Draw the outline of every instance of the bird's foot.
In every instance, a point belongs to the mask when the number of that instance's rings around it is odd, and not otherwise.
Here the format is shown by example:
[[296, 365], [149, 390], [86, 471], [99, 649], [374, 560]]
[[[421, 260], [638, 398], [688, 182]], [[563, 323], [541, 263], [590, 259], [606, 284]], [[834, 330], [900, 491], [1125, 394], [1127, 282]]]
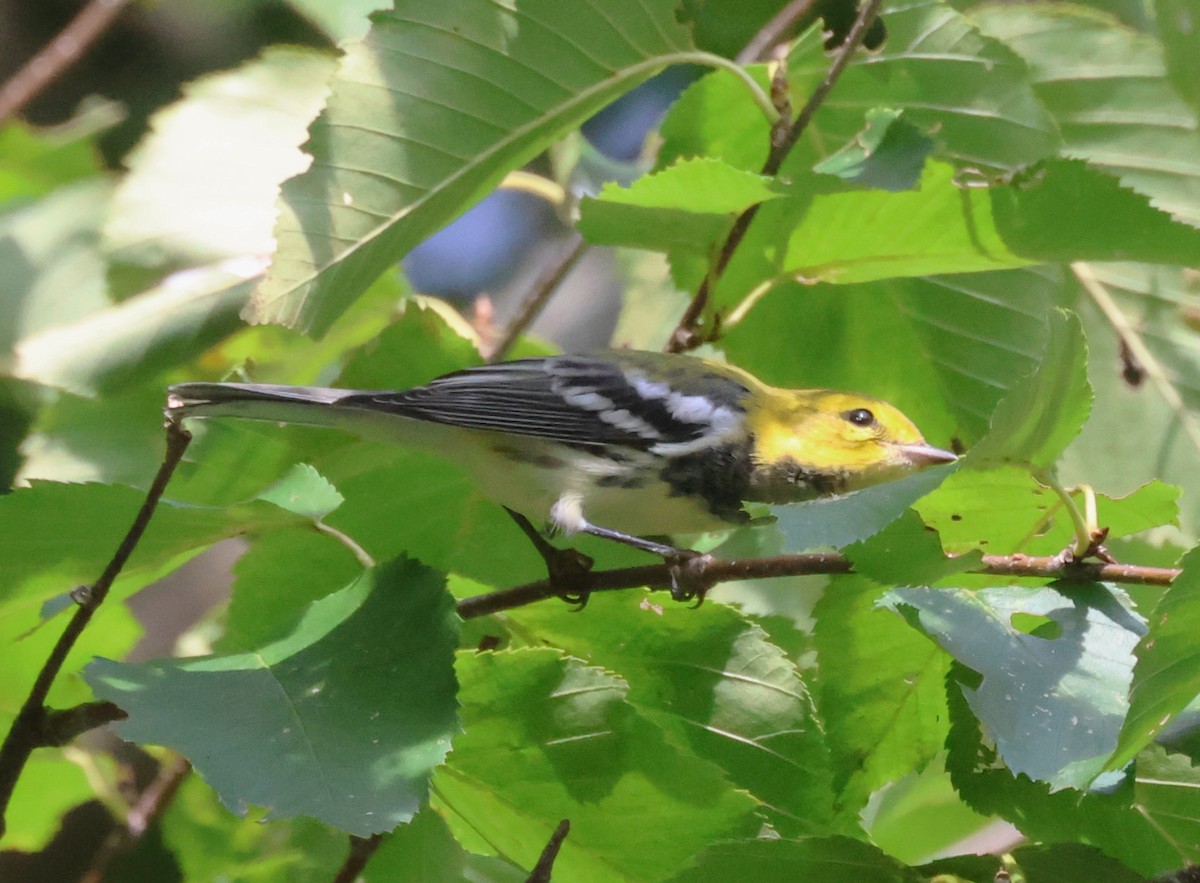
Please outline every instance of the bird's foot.
[[708, 591], [715, 585], [715, 581], [705, 574], [708, 566], [715, 560], [712, 555], [688, 549], [676, 549], [672, 555], [663, 555], [670, 574], [669, 589], [673, 600], [681, 602], [695, 600], [694, 607], [699, 607], [703, 602]]
[[552, 594], [574, 606], [576, 610], [582, 610], [587, 604], [590, 594], [587, 584], [587, 576], [595, 563], [593, 559], [573, 548], [559, 549], [544, 538], [523, 515], [505, 507], [507, 512], [527, 536], [545, 564]]

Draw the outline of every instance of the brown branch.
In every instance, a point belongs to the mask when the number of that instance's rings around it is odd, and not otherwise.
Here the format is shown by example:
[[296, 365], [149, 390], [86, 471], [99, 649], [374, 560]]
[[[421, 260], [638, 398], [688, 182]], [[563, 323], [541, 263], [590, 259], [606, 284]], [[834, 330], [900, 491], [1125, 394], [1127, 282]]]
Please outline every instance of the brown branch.
[[334, 883], [354, 883], [358, 878], [368, 862], [383, 841], [383, 834], [375, 834], [365, 838], [351, 835], [348, 855], [343, 865], [339, 870], [334, 879]]
[[555, 259], [540, 273], [517, 312], [487, 356], [488, 363], [495, 363], [505, 358], [520, 337], [538, 316], [566, 276], [587, 251], [589, 245], [578, 232], [573, 231]]
[[551, 883], [554, 862], [570, 829], [570, 823], [568, 819], [562, 819], [552, 834], [537, 863], [527, 879], [527, 883]]
[[[839, 47], [823, 80], [814, 91], [792, 124], [784, 131], [773, 131], [771, 149], [761, 171], [763, 176], [773, 176], [778, 173], [785, 159], [802, 135], [840, 77], [877, 17], [883, 0], [863, 0], [844, 43]], [[745, 236], [759, 209], [758, 203], [745, 211], [736, 219], [720, 249], [713, 265], [702, 282], [667, 344], [668, 352], [682, 352], [694, 348], [705, 341], [695, 328], [706, 308], [713, 288], [722, 275]]]
[[[975, 574], [1028, 577], [1076, 582], [1108, 581], [1129, 584], [1168, 586], [1180, 573], [1174, 569], [1094, 562], [1069, 562], [1057, 557], [1004, 556], [988, 555], [982, 557], [982, 566], [968, 571]], [[818, 574], [843, 574], [853, 572], [851, 562], [839, 553], [822, 554], [792, 554], [753, 559], [695, 560], [691, 575], [707, 585], [729, 581]], [[666, 589], [671, 588], [673, 565], [658, 564], [601, 571], [580, 575], [571, 590], [583, 593], [641, 588]], [[559, 596], [561, 591], [548, 578], [507, 589], [467, 598], [458, 602], [457, 612], [464, 619], [475, 618]]]
[[788, 31], [810, 14], [820, 0], [792, 0], [758, 31], [735, 57], [735, 61], [742, 65], [763, 61], [771, 49], [783, 40]]
[[56, 37], [16, 72], [0, 89], [0, 125], [16, 114], [54, 81], [59, 76], [78, 61], [109, 26], [130, 0], [91, 0]]
[[193, 769], [184, 757], [175, 756], [172, 761], [161, 766], [155, 778], [145, 789], [126, 815], [125, 823], [118, 826], [106, 837], [87, 872], [80, 879], [80, 883], [101, 883], [105, 878], [108, 870], [116, 858], [133, 850], [140, 840], [151, 827], [169, 808], [182, 783]]
[[71, 650], [96, 611], [105, 599], [112, 585], [136, 547], [150, 520], [172, 474], [182, 458], [191, 436], [173, 421], [168, 421], [166, 454], [142, 505], [133, 522], [101, 576], [87, 591], [77, 594], [78, 607], [44, 664], [0, 748], [0, 837], [5, 831], [4, 818], [16, 784], [33, 750], [53, 744], [47, 722], [53, 719], [44, 704], [50, 689]]
[[128, 714], [112, 702], [106, 701], [93, 701], [62, 710], [47, 710], [43, 720], [42, 735], [43, 744], [47, 746], [62, 746], [68, 744], [80, 734], [109, 723], [126, 719]]

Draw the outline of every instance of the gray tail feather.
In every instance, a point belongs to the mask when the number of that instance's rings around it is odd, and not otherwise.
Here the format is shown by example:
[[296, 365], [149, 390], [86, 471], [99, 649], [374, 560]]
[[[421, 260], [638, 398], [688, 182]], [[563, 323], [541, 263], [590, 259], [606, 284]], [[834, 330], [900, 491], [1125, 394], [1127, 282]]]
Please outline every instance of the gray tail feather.
[[243, 418], [321, 426], [336, 425], [344, 422], [346, 408], [335, 407], [340, 400], [364, 393], [357, 390], [265, 384], [190, 382], [171, 386], [168, 391], [167, 412], [177, 418], [235, 416]]

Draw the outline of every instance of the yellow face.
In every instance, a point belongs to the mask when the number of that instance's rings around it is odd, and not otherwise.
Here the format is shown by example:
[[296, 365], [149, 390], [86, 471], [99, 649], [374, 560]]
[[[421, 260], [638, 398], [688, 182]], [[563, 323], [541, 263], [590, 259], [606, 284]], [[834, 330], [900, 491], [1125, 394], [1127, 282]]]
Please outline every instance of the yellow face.
[[806, 472], [826, 475], [835, 480], [839, 490], [850, 490], [893, 479], [925, 466], [955, 460], [954, 454], [928, 445], [915, 425], [898, 409], [884, 401], [852, 393], [824, 390], [778, 391], [766, 398], [760, 414], [750, 414], [750, 424], [755, 433], [759, 465], [768, 466], [790, 463]]

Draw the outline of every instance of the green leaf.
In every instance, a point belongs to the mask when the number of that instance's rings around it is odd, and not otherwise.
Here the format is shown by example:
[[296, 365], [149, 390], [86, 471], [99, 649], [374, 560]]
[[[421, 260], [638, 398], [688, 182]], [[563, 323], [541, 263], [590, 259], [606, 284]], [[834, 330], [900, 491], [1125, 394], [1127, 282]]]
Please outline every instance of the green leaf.
[[1200, 770], [1187, 756], [1169, 753], [1160, 746], [1150, 746], [1138, 755], [1136, 761], [1136, 799], [1138, 807], [1149, 821], [1158, 827], [1162, 835], [1178, 845], [1190, 863], [1196, 863], [1200, 856], [1200, 805], [1197, 800], [1197, 794], [1200, 790]]
[[[30, 613], [47, 597], [97, 578], [116, 550], [144, 500], [144, 492], [132, 488], [94, 484], [58, 484], [40, 481], [0, 497], [0, 534], [5, 537], [6, 554], [0, 560], [0, 599], [20, 601]], [[174, 559], [250, 529], [295, 523], [297, 517], [266, 503], [250, 503], [229, 510], [178, 505], [164, 499], [117, 582], [118, 595], [155, 578], [155, 571]]]
[[780, 834], [828, 833], [832, 831], [834, 795], [830, 785], [828, 751], [806, 687], [795, 665], [761, 628], [730, 608], [714, 602], [695, 610], [669, 604], [660, 608], [634, 593], [611, 593], [590, 599], [586, 616], [579, 616], [559, 605], [532, 606], [506, 614], [524, 640], [536, 645], [549, 644], [621, 676], [628, 684], [627, 700], [693, 754], [718, 765], [735, 786], [743, 789], [763, 804], [760, 809]]
[[844, 552], [854, 565], [854, 571], [881, 583], [900, 585], [927, 585], [950, 575], [979, 566], [979, 556], [961, 555], [947, 559], [936, 532], [925, 524], [915, 512], [909, 510], [872, 537], [848, 547]]
[[1158, 25], [1158, 34], [1162, 42], [1169, 76], [1174, 89], [1192, 104], [1193, 108], [1200, 108], [1200, 30], [1196, 26], [1196, 8], [1192, 0], [1155, 0], [1154, 9]]
[[931, 468], [894, 481], [857, 491], [843, 496], [771, 508], [778, 520], [778, 526], [785, 538], [785, 551], [796, 552], [822, 547], [840, 548], [873, 536], [897, 518], [916, 501], [937, 487], [955, 467]]
[[184, 754], [230, 808], [243, 810], [246, 804], [259, 804], [282, 816], [307, 815], [359, 836], [385, 831], [409, 820], [426, 798], [430, 772], [444, 759], [458, 726], [452, 655], [458, 634], [452, 604], [440, 575], [410, 561], [397, 561], [369, 572], [343, 591], [314, 603], [292, 634], [253, 653], [134, 664], [96, 660], [84, 675], [98, 695], [122, 706], [131, 716], [118, 727], [124, 737], [143, 743], [167, 745]]
[[360, 39], [366, 35], [370, 25], [369, 15], [377, 10], [387, 8], [390, 4], [385, 0], [343, 0], [337, 3], [331, 4], [321, 0], [288, 0], [288, 4], [318, 27], [335, 43]]
[[473, 855], [462, 848], [441, 816], [430, 807], [424, 807], [413, 819], [411, 823], [399, 828], [385, 839], [359, 877], [369, 883], [462, 883], [467, 880], [482, 883], [526, 883], [529, 873], [497, 856]]
[[735, 216], [751, 206], [782, 195], [772, 179], [741, 170], [714, 159], [682, 160], [658, 172], [642, 177], [625, 189], [614, 183], [605, 186], [596, 198], [584, 198], [580, 207], [579, 230], [591, 243], [668, 251], [680, 249], [705, 254], [726, 231]]
[[1192, 226], [1172, 220], [1170, 215], [1154, 207], [1150, 199], [1124, 185], [1107, 170], [1101, 171], [1079, 160], [1050, 160], [1015, 180], [1013, 186], [989, 188], [996, 225], [1008, 246], [1022, 256], [1052, 261], [1099, 260], [1137, 260], [1155, 263], [1190, 263], [1200, 248], [1200, 233]]
[[299, 150], [309, 123], [319, 113], [336, 62], [329, 54], [296, 47], [275, 46], [236, 69], [208, 75], [185, 85], [182, 99], [153, 114], [150, 132], [125, 159], [130, 172], [119, 183], [105, 227], [106, 247], [116, 262], [158, 268], [191, 267], [230, 257], [270, 255], [274, 248], [275, 201], [281, 181], [305, 170], [308, 158]]
[[[1073, 843], [1054, 843], [1022, 846], [1008, 854], [1016, 864], [1025, 883], [1063, 883], [1067, 881], [1103, 881], [1107, 883], [1145, 883], [1145, 878], [1104, 853], [1099, 847]], [[931, 879], [951, 881], [955, 878], [936, 876], [953, 874], [967, 880], [991, 883], [995, 880], [1000, 863], [995, 856], [958, 856], [933, 862], [920, 867], [921, 872]]]
[[[888, 280], [852, 285], [781, 285], [761, 299], [745, 318], [726, 329], [720, 343], [732, 360], [774, 385], [858, 390], [890, 401], [912, 418], [930, 441], [949, 448], [953, 438], [968, 446], [985, 434], [993, 410], [1006, 391], [1038, 366], [1054, 306], [1065, 301], [1059, 273], [1045, 268], [1026, 268], [996, 272]], [[793, 333], [781, 334], [779, 328], [795, 329]]]
[[[949, 775], [943, 767], [944, 753], [939, 752], [938, 756], [924, 763], [919, 772], [910, 772], [899, 777], [875, 794], [863, 814], [863, 822], [872, 842], [893, 857], [911, 864], [922, 861], [935, 854], [946, 854], [961, 849], [963, 841], [976, 835], [987, 836], [994, 820], [974, 812], [955, 791]], [[990, 856], [991, 868], [980, 879], [980, 883], [994, 883], [996, 859]], [[947, 724], [943, 713], [941, 723]], [[934, 875], [922, 869], [929, 877]]]
[[1072, 269], [1083, 286], [1077, 307], [1090, 342], [1089, 378], [1103, 407], [1096, 409], [1077, 440], [1068, 448], [1061, 467], [1064, 480], [1092, 484], [1120, 494], [1157, 478], [1181, 487], [1181, 526], [1190, 537], [1200, 528], [1200, 472], [1194, 468], [1200, 452], [1200, 352], [1191, 318], [1200, 310], [1200, 281], [1190, 269], [1127, 264], [1076, 264]]
[[320, 334], [373, 280], [417, 244], [486, 194], [504, 175], [544, 150], [553, 140], [673, 60], [682, 60], [692, 47], [671, 0], [613, 4], [535, 0], [497, 4], [483, 0], [453, 0], [439, 4], [400, 0], [394, 12], [375, 12], [366, 40], [350, 47], [335, 78], [325, 110], [311, 128], [307, 149], [315, 158], [308, 172], [285, 183], [275, 233], [279, 245], [268, 278], [256, 293], [248, 314], [254, 322], [278, 322]]
[[870, 844], [844, 837], [793, 840], [766, 838], [713, 845], [698, 857], [694, 865], [669, 878], [672, 883], [705, 883], [743, 879], [750, 879], [764, 883], [846, 883], [850, 880], [860, 883], [919, 883], [923, 878]]
[[943, 683], [950, 663], [946, 654], [894, 617], [874, 608], [883, 588], [859, 576], [834, 578], [816, 607], [814, 635], [819, 662], [817, 687], [820, 711], [826, 727], [840, 801], [850, 812], [863, 808], [872, 792], [924, 765], [940, 751], [948, 731]]
[[[658, 152], [656, 168], [663, 169], [688, 158], [703, 157], [715, 158], [738, 169], [757, 174], [766, 160], [770, 146], [770, 123], [746, 98], [744, 85], [728, 70], [716, 70], [708, 73], [689, 86], [673, 104], [659, 129], [663, 142]], [[764, 90], [770, 89], [770, 76], [767, 65], [749, 65], [746, 70]]]
[[1194, 226], [1200, 225], [1200, 128], [1196, 110], [1182, 101], [1169, 82], [1161, 44], [1150, 36], [1134, 32], [1106, 13], [1068, 4], [1031, 4], [976, 6], [970, 15], [984, 32], [1006, 43], [1028, 63], [1036, 95], [1058, 122], [1065, 156], [1084, 160], [1117, 176], [1126, 185], [1150, 197], [1153, 205]]
[[[1056, 555], [1074, 539], [1073, 523], [1058, 496], [1021, 467], [1008, 466], [982, 470], [960, 470], [915, 506], [925, 523], [936, 529], [946, 551], [959, 555], [975, 549], [994, 554]], [[1153, 481], [1122, 499], [1096, 494], [1098, 525], [1108, 528], [1112, 540], [1175, 521], [1178, 514], [1178, 488]], [[1072, 495], [1081, 510], [1085, 506], [1081, 492]]]
[[974, 446], [968, 455], [967, 464], [974, 466], [999, 461], [1028, 463], [1038, 468], [1048, 468], [1079, 433], [1091, 410], [1092, 396], [1087, 380], [1086, 344], [1078, 317], [1065, 311], [1060, 311], [1051, 318], [1048, 337], [1039, 367], [1022, 383], [1010, 390], [993, 414], [989, 433]]
[[[33, 754], [23, 769], [12, 800], [6, 808], [5, 849], [33, 853], [43, 850], [58, 831], [63, 817], [69, 810], [94, 798], [94, 792], [81, 766], [68, 760], [60, 751], [38, 751]], [[6, 731], [12, 716], [4, 714], [4, 726]]]
[[[1170, 772], [1152, 764], [1145, 775], [1139, 769], [1136, 778], [1128, 776], [1114, 789], [1106, 793], [1095, 791], [1084, 793], [1067, 788], [1052, 793], [1049, 786], [1005, 770], [989, 743], [985, 742], [978, 722], [967, 709], [967, 702], [959, 688], [949, 690], [951, 721], [948, 768], [960, 793], [978, 812], [999, 815], [1014, 823], [1033, 841], [1102, 843], [1104, 851], [1146, 877], [1165, 872], [1195, 861], [1200, 853], [1195, 844], [1200, 841], [1194, 830], [1196, 812], [1179, 804], [1194, 801], [1194, 789], [1187, 782], [1188, 772]], [[1176, 814], [1167, 828], [1163, 823], [1172, 811]]]
[[283, 478], [260, 493], [258, 498], [309, 519], [318, 520], [328, 515], [343, 503], [344, 499], [334, 486], [321, 476], [315, 468], [306, 464], [297, 464]]
[[181, 272], [168, 277], [162, 284], [116, 304], [105, 306], [75, 321], [54, 325], [17, 342], [14, 375], [87, 396], [119, 391], [196, 357], [242, 325], [238, 315], [263, 267], [261, 262], [228, 263]]
[[[1056, 307], [1066, 303], [1060, 272], [1052, 268], [1031, 267], [1012, 270], [901, 280], [891, 283], [888, 292], [919, 338], [924, 359], [935, 373], [946, 408], [956, 419], [956, 437], [968, 447], [986, 434], [993, 412], [1002, 397], [1038, 366]], [[913, 368], [906, 365], [895, 382], [907, 383]]]
[[106, 294], [105, 267], [99, 248], [99, 227], [111, 193], [111, 186], [102, 180], [85, 180], [59, 189], [34, 204], [0, 217], [0, 253], [8, 255], [0, 279], [0, 371], [12, 371], [12, 348], [25, 337], [43, 329], [79, 318], [108, 305]]
[[984, 191], [956, 186], [953, 167], [941, 162], [928, 163], [917, 190], [900, 192], [862, 191], [814, 195], [799, 184], [795, 195], [764, 204], [717, 287], [714, 308], [730, 311], [764, 283], [775, 284], [793, 278], [806, 282], [824, 281], [845, 284], [894, 277], [984, 271], [1023, 266], [1035, 262], [1013, 252], [1003, 241], [993, 221], [990, 199]]
[[346, 834], [309, 819], [266, 820], [260, 812], [243, 818], [229, 812], [219, 801], [214, 791], [196, 775], [186, 776], [160, 822], [164, 840], [179, 866], [183, 880], [209, 881], [228, 880], [249, 883], [271, 883], [285, 877], [290, 883], [324, 883], [333, 878], [345, 860]]
[[1195, 639], [1200, 623], [1200, 551], [1194, 549], [1181, 561], [1182, 571], [1161, 599], [1149, 619], [1149, 629], [1133, 651], [1137, 657], [1130, 696], [1130, 707], [1117, 748], [1109, 762], [1109, 768], [1115, 769], [1123, 766], [1141, 750], [1186, 706], [1200, 695], [1200, 648]]
[[[885, 15], [888, 38], [878, 52], [857, 53], [816, 117], [811, 137], [830, 147], [848, 142], [861, 126], [864, 110], [881, 106], [904, 110], [907, 121], [930, 134], [939, 144], [935, 155], [949, 159], [957, 165], [1014, 170], [1052, 154], [1058, 143], [1054, 122], [1034, 95], [1025, 66], [1004, 45], [978, 32], [974, 19], [937, 0], [920, 0], [914, 3], [890, 6]], [[788, 80], [796, 94], [808, 96], [830, 67], [818, 28], [798, 40], [788, 59]]]
[[283, 637], [291, 631], [311, 603], [343, 587], [361, 572], [362, 565], [347, 546], [325, 533], [313, 530], [311, 525], [303, 524], [290, 528], [272, 530], [255, 537], [249, 549], [235, 562], [231, 601], [224, 622], [224, 632], [215, 649], [224, 654], [250, 650]]
[[556, 878], [602, 882], [662, 879], [711, 842], [750, 835], [759, 827], [752, 814], [753, 800], [727, 783], [715, 766], [681, 750], [625, 700], [626, 684], [616, 676], [571, 660], [548, 648], [459, 655], [464, 730], [446, 764], [434, 774], [434, 803], [465, 848], [494, 852], [525, 868], [532, 867], [560, 819], [570, 819], [572, 827], [555, 864]]
[[21, 199], [30, 200], [43, 197], [58, 187], [98, 175], [100, 170], [93, 140], [98, 124], [111, 124], [110, 107], [104, 107], [91, 120], [86, 112], [65, 127], [59, 126], [52, 130], [39, 130], [18, 119], [11, 120], [0, 129], [0, 206], [7, 209], [9, 203]]
[[[1099, 585], [1072, 587], [1070, 596], [1052, 587], [1032, 591], [1024, 588], [948, 589], [906, 588], [893, 590], [881, 603], [903, 614], [907, 607], [914, 623], [959, 661], [983, 677], [977, 688], [962, 686], [963, 694], [1012, 772], [1050, 783], [1053, 788], [1086, 787], [1102, 769], [1114, 746], [1128, 707], [1126, 697], [1132, 674], [1134, 645], [1145, 632], [1144, 622], [1129, 608], [1127, 599]], [[1023, 628], [1018, 614], [1030, 614], [1039, 621], [1052, 620], [1058, 627], [1044, 630]]]
[[934, 142], [904, 118], [904, 111], [888, 108], [877, 108], [866, 111], [866, 127], [839, 150], [815, 165], [813, 172], [834, 175], [852, 183], [883, 190], [894, 191], [913, 189], [919, 183], [925, 160], [934, 148]]

